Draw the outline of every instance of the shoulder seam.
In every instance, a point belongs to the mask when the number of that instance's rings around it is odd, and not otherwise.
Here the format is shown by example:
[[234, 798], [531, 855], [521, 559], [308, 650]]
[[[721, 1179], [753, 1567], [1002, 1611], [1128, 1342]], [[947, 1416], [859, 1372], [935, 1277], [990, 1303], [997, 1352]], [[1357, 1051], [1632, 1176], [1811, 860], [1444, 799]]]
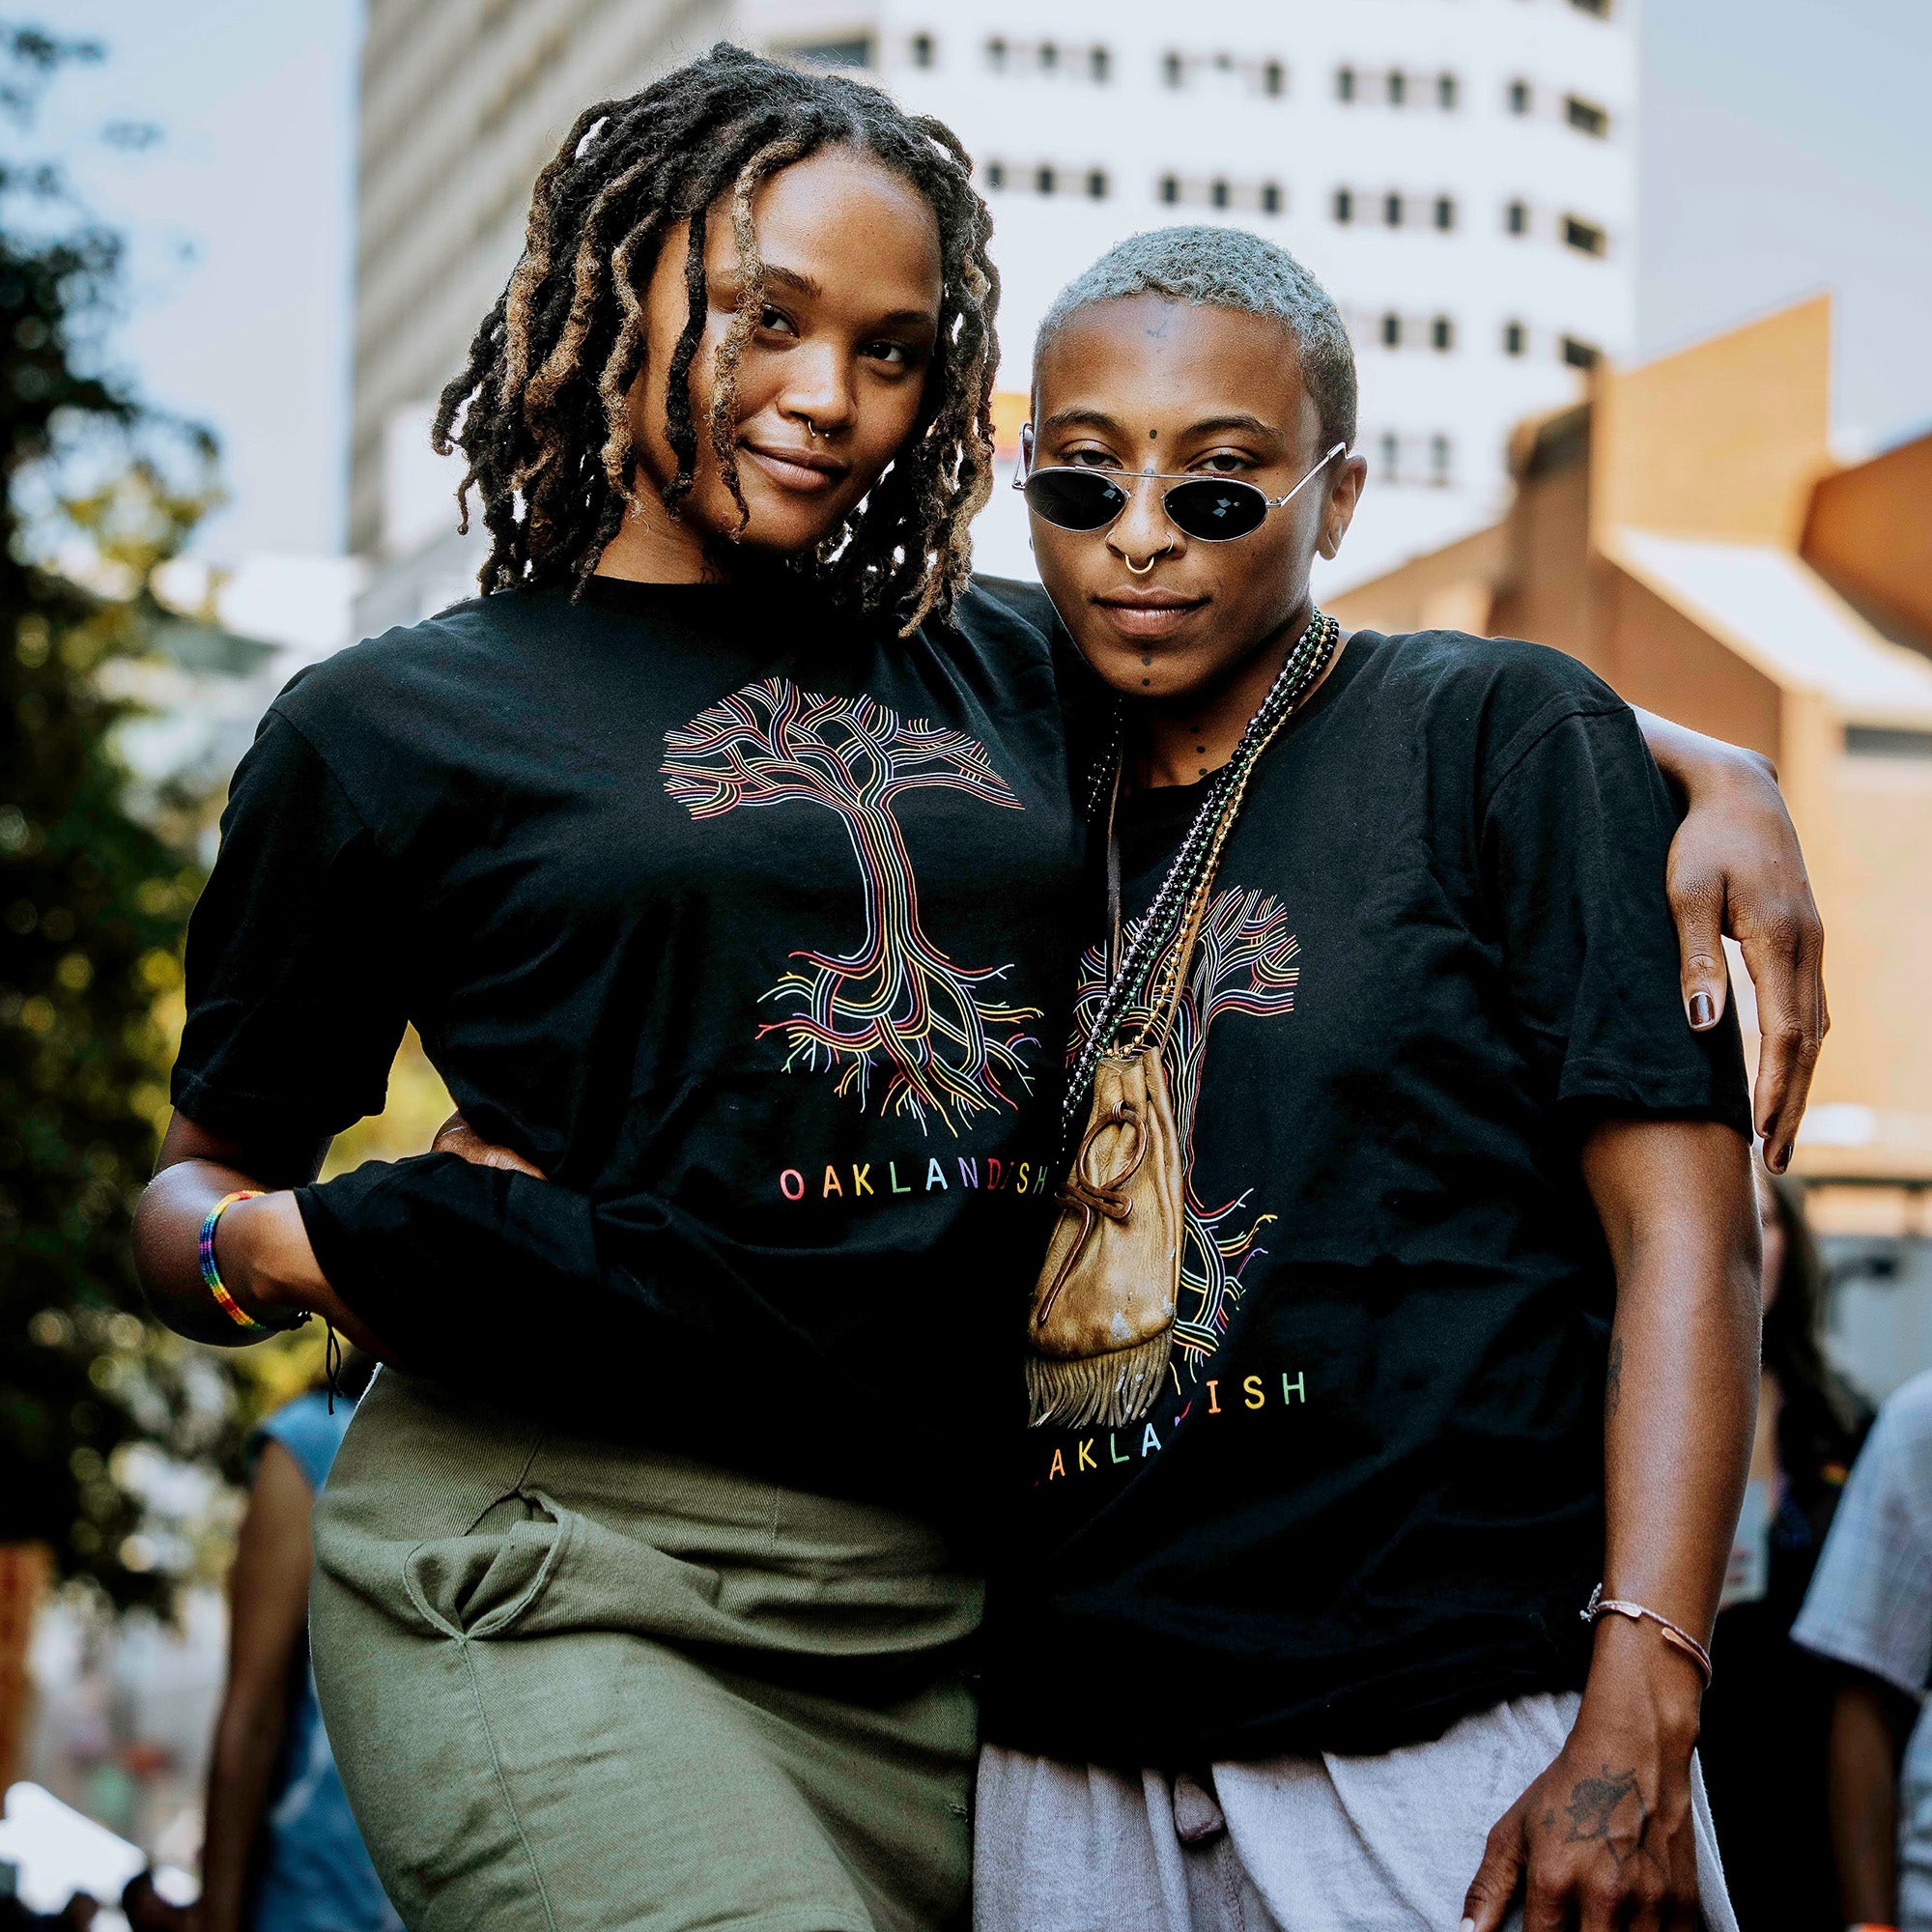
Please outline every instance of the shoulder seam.
[[316, 759], [376, 848], [381, 852], [384, 849], [377, 830], [326, 753], [304, 727], [285, 711], [278, 696], [270, 706], [268, 715], [277, 720], [297, 735]]
[[1499, 794], [1538, 746], [1563, 724], [1575, 719], [1611, 718], [1634, 715], [1621, 698], [1612, 703], [1593, 702], [1565, 696], [1550, 698], [1549, 703], [1560, 707], [1540, 726], [1524, 726], [1532, 733], [1511, 755], [1507, 764], [1490, 784], [1482, 808], [1485, 814], [1492, 808]]

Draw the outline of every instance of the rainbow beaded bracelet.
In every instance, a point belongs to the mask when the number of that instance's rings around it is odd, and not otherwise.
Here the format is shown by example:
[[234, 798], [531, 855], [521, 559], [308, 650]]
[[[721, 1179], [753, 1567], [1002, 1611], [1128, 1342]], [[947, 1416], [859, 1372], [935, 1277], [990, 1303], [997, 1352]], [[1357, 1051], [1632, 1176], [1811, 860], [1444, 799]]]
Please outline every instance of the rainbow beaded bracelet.
[[[259, 1321], [242, 1308], [221, 1279], [216, 1260], [215, 1243], [217, 1227], [224, 1212], [237, 1202], [262, 1197], [263, 1190], [237, 1190], [224, 1196], [213, 1206], [201, 1227], [198, 1243], [200, 1266], [204, 1281], [215, 1302], [239, 1328], [252, 1336], [281, 1332], [281, 1326]], [[297, 1326], [308, 1319], [306, 1310], [295, 1321], [284, 1326]]]

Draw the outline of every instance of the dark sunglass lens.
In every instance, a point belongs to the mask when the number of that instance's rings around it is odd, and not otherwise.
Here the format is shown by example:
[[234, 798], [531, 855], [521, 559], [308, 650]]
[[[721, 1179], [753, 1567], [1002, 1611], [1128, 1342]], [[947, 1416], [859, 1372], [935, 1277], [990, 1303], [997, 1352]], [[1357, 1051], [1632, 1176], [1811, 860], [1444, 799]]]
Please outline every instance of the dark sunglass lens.
[[1236, 479], [1203, 478], [1175, 485], [1165, 496], [1166, 512], [1174, 524], [1187, 535], [1204, 540], [1226, 540], [1245, 535], [1258, 527], [1266, 514], [1267, 500], [1261, 489]]
[[1123, 492], [1101, 473], [1056, 468], [1036, 471], [1027, 481], [1023, 493], [1032, 510], [1046, 522], [1058, 527], [1079, 531], [1097, 529], [1118, 517], [1126, 500]]

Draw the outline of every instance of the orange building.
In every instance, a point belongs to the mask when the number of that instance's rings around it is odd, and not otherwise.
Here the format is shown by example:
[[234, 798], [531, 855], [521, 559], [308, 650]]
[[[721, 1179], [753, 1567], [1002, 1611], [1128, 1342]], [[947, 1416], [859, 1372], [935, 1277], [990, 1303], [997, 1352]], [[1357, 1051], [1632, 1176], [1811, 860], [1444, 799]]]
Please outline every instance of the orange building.
[[[1846, 1236], [1932, 1238], [1932, 1008], [1920, 980], [1932, 973], [1932, 434], [1848, 468], [1833, 459], [1828, 441], [1830, 299], [1821, 297], [1638, 368], [1599, 371], [1586, 403], [1520, 426], [1513, 445], [1514, 500], [1504, 522], [1332, 599], [1342, 622], [1386, 630], [1441, 626], [1545, 641], [1581, 658], [1634, 703], [1762, 752], [1774, 759], [1801, 835], [1824, 922], [1833, 1023], [1793, 1168], [1808, 1181], [1820, 1228]], [[1900, 1344], [1932, 1362], [1932, 1312]]]

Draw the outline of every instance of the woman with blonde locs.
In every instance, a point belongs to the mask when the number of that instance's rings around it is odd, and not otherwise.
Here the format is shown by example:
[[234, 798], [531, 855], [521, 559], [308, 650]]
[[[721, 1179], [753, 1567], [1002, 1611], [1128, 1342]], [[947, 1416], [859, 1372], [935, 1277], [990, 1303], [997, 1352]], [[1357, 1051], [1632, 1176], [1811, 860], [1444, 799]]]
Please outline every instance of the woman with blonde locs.
[[[965, 1906], [975, 1716], [965, 1651], [980, 1617], [989, 1476], [1012, 1417], [1015, 1312], [1036, 1270], [1056, 1186], [1058, 1073], [1086, 917], [1081, 676], [1036, 592], [968, 582], [967, 526], [988, 491], [996, 288], [985, 213], [955, 138], [867, 87], [721, 46], [636, 95], [586, 109], [536, 184], [526, 254], [441, 406], [438, 438], [462, 449], [492, 542], [481, 597], [314, 667], [276, 698], [234, 781], [218, 864], [193, 922], [175, 1114], [136, 1230], [154, 1305], [184, 1334], [234, 1346], [317, 1316], [383, 1358], [318, 1506], [312, 1647], [343, 1781], [387, 1890], [411, 1927], [912, 1929], [956, 1922]], [[1686, 998], [1711, 990], [1719, 920], [1816, 930], [1776, 787], [1727, 749], [1655, 727], [1691, 808], [1671, 857], [1686, 933]], [[413, 1023], [462, 1112], [427, 1155], [314, 1180], [330, 1137], [378, 1108], [404, 1026]], [[1781, 1148], [1809, 1075], [1804, 1054], [1774, 1056], [1760, 1103]], [[1765, 973], [1761, 1009], [1806, 999], [1814, 961], [1804, 945]]]

